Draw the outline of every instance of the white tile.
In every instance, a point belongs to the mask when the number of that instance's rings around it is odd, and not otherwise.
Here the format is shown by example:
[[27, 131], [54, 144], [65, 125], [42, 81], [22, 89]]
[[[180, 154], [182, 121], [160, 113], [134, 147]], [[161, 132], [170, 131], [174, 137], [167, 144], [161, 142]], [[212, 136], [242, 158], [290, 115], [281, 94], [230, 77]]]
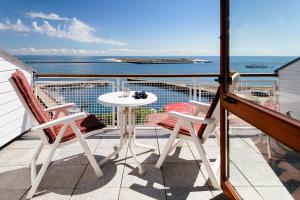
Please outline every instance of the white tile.
[[[95, 152], [94, 155], [96, 159], [98, 162], [105, 158], [106, 157], [113, 152], [114, 152], [114, 148], [112, 147], [98, 147]], [[125, 163], [126, 159], [127, 149], [129, 147], [125, 146], [124, 146], [119, 153], [108, 161], [108, 163], [112, 163], [111, 162], [120, 164], [121, 163]]]
[[142, 166], [145, 172], [143, 175], [138, 174], [138, 172], [136, 164], [129, 164], [131, 165], [126, 165], [124, 171], [122, 183], [122, 187], [141, 187], [160, 188], [164, 188], [163, 178], [161, 170], [156, 169], [154, 164], [143, 164]]
[[249, 199], [254, 200], [263, 200], [261, 196], [258, 193], [253, 187], [234, 187], [234, 188], [238, 194], [241, 198], [241, 199], [245, 199], [245, 200]]
[[168, 189], [166, 190], [166, 194], [167, 200], [205, 200], [212, 199], [213, 197], [212, 193], [209, 188], [210, 187], [194, 187], [190, 188], [176, 188]]
[[34, 140], [32, 139], [26, 139], [28, 140], [23, 139], [19, 139], [14, 141], [5, 148], [21, 148], [25, 149], [23, 148], [36, 149], [38, 147], [41, 142], [41, 140], [39, 139]]
[[0, 200], [18, 200], [25, 194], [26, 190], [18, 189], [20, 190], [4, 190], [0, 189]]
[[280, 180], [276, 174], [268, 164], [269, 163], [260, 163], [248, 162], [242, 163], [238, 162], [240, 163], [235, 163], [237, 167], [251, 184], [254, 186], [283, 186], [282, 182]]
[[258, 192], [263, 198], [265, 200], [290, 200], [294, 199], [289, 192], [284, 186], [280, 187], [255, 187], [255, 188]]
[[7, 148], [0, 151], [0, 166], [27, 166], [27, 165], [32, 158], [34, 154], [35, 150], [33, 149], [11, 149]]
[[[69, 200], [73, 191], [73, 189], [52, 189], [50, 190], [41, 190], [37, 191], [32, 200]], [[25, 200], [27, 195], [27, 193], [23, 196], [22, 200]]]
[[162, 167], [163, 175], [165, 183], [166, 188], [179, 187], [187, 187], [204, 186], [206, 185], [206, 181], [198, 166], [196, 162], [183, 162], [179, 163], [178, 162], [174, 163], [164, 163]]
[[75, 189], [75, 190], [71, 198], [71, 200], [97, 200], [101, 199], [106, 200], [117, 200], [119, 195], [119, 192], [120, 188], [99, 188], [95, 190], [83, 189]]
[[58, 154], [53, 163], [54, 164], [59, 165], [84, 165], [88, 164], [88, 160], [82, 148], [63, 148], [57, 150], [57, 154]]
[[78, 181], [86, 167], [85, 165], [51, 165], [47, 170], [40, 184], [39, 188], [50, 190], [48, 189], [70, 189], [75, 188], [76, 185]]
[[[159, 153], [157, 149], [153, 150], [154, 149], [142, 148], [138, 148], [137, 147], [133, 148], [133, 150], [136, 155], [139, 162], [142, 163], [148, 164], [152, 164], [156, 163], [159, 157]], [[131, 153], [128, 148], [126, 159], [126, 163], [135, 163], [134, 159]]]
[[169, 153], [164, 162], [165, 163], [171, 163], [176, 162], [180, 163], [185, 162], [195, 162], [195, 158], [189, 147], [178, 147]]
[[104, 164], [101, 168], [104, 174], [103, 176], [98, 178], [95, 173], [92, 167], [89, 165], [80, 179], [78, 183], [77, 188], [84, 189], [90, 189], [90, 191], [98, 189], [103, 187], [112, 187], [119, 188], [121, 184], [124, 167], [124, 164], [106, 163], [108, 164]]
[[0, 167], [0, 189], [28, 189], [31, 185], [30, 173], [30, 169], [27, 168], [22, 166], [10, 166], [8, 167]]
[[160, 189], [147, 187], [141, 188], [143, 187], [132, 187], [130, 188], [121, 188], [119, 200], [134, 200], [132, 199], [141, 200], [165, 200], [165, 191], [164, 189]]
[[230, 183], [234, 186], [251, 186], [251, 185], [244, 175], [242, 173], [234, 164], [230, 162], [229, 167], [229, 179]]

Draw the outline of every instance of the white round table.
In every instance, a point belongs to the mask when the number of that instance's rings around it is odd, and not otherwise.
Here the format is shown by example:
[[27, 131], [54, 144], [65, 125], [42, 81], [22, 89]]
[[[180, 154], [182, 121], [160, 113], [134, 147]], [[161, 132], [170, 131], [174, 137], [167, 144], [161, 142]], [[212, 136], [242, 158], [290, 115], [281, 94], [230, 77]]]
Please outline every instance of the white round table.
[[[114, 92], [103, 94], [98, 97], [97, 102], [102, 104], [106, 106], [118, 107], [118, 111], [120, 120], [119, 126], [120, 132], [120, 141], [118, 147], [116, 147], [114, 152], [113, 152], [101, 161], [100, 164], [102, 165], [119, 152], [127, 141], [128, 140], [129, 149], [139, 169], [139, 174], [143, 174], [144, 172], [139, 161], [138, 161], [135, 153], [132, 147], [132, 137], [133, 135], [133, 140], [136, 145], [153, 149], [156, 148], [148, 145], [142, 144], [136, 142], [135, 126], [135, 118], [134, 107], [142, 106], [153, 103], [157, 101], [157, 96], [149, 92], [145, 92], [148, 95], [146, 99], [136, 99], [132, 96], [135, 94], [135, 91], [131, 91], [129, 97], [124, 97], [123, 92]], [[126, 124], [128, 124], [128, 130], [126, 125]]]

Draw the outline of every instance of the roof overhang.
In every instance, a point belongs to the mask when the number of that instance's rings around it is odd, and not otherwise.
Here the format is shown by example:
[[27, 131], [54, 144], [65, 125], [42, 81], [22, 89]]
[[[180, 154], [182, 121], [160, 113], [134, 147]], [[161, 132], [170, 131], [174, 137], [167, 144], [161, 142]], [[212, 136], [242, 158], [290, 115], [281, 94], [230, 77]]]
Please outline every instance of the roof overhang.
[[36, 70], [24, 63], [15, 57], [1, 49], [0, 50], [0, 61], [2, 57], [2, 60], [7, 61], [23, 69], [34, 73], [35, 71], [36, 73]]

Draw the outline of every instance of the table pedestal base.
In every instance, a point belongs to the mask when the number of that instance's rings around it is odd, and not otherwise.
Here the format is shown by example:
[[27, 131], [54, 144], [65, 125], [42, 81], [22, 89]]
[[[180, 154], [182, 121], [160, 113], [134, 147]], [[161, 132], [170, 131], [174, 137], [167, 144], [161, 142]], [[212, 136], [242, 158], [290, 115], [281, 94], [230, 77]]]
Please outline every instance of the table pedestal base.
[[[139, 170], [139, 174], [144, 174], [144, 171], [140, 163], [137, 158], [132, 146], [132, 141], [135, 145], [139, 146], [144, 147], [151, 149], [155, 149], [155, 147], [149, 145], [138, 143], [136, 141], [136, 134], [134, 130], [135, 130], [135, 116], [133, 111], [133, 108], [129, 107], [125, 107], [124, 109], [123, 107], [118, 109], [119, 114], [120, 118], [120, 123], [119, 127], [120, 131], [120, 140], [118, 145], [114, 145], [114, 151], [105, 158], [101, 160], [100, 165], [102, 165], [108, 161], [110, 159], [119, 153], [128, 140], [128, 144], [129, 150], [134, 160], [137, 165]], [[127, 122], [128, 124], [128, 129], [127, 126]], [[134, 117], [131, 116], [133, 115]]]

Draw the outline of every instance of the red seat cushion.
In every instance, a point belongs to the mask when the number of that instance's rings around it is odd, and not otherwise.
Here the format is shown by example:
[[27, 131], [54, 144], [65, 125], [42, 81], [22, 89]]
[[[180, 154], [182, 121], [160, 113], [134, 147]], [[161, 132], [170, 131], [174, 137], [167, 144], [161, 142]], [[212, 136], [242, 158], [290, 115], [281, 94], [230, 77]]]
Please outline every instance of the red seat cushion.
[[[83, 135], [84, 134], [95, 130], [101, 129], [105, 127], [105, 125], [98, 120], [95, 115], [89, 114], [86, 118], [78, 120], [76, 120], [76, 124], [79, 129]], [[61, 140], [61, 142], [67, 141], [76, 137], [76, 136], [72, 128], [68, 125], [63, 136]], [[61, 124], [59, 125], [54, 126], [54, 130], [56, 135], [57, 136], [60, 130], [63, 125]]]
[[[156, 124], [164, 128], [168, 129], [173, 130], [178, 120], [178, 118], [174, 117], [168, 117], [162, 121]], [[180, 126], [179, 134], [181, 134], [189, 136], [191, 135], [187, 127], [186, 126], [182, 126], [181, 128]], [[194, 123], [193, 125], [197, 133], [199, 130], [202, 125], [201, 123]]]
[[[178, 118], [174, 117], [167, 117], [167, 118], [156, 124], [164, 128], [172, 130], [174, 129], [176, 124], [178, 120]], [[205, 119], [211, 118], [212, 115], [219, 101], [220, 95], [220, 88], [218, 88], [218, 89], [215, 96], [212, 101], [210, 106], [205, 116]], [[193, 124], [193, 125], [195, 129], [198, 136], [198, 137], [202, 138], [202, 136], [207, 125], [208, 124], [194, 123]], [[191, 134], [188, 129], [187, 127], [183, 126], [181, 128], [180, 126], [179, 134], [182, 134], [190, 136]]]
[[[16, 70], [16, 72], [12, 74], [12, 78], [26, 103], [39, 124], [43, 124], [50, 121], [52, 120], [49, 118], [32, 91], [30, 86], [26, 78], [23, 73], [19, 70]], [[80, 120], [75, 121], [82, 133], [86, 133], [91, 131], [105, 127], [105, 125], [98, 120], [95, 115], [89, 115], [85, 118]], [[55, 140], [60, 129], [62, 125], [56, 125], [58, 126], [54, 126], [54, 128], [50, 128], [44, 129], [44, 131], [48, 139], [49, 143], [53, 143]], [[68, 126], [62, 139], [62, 141], [66, 141], [75, 137], [76, 137], [73, 131], [70, 126]]]
[[[39, 124], [42, 124], [50, 121], [50, 119], [44, 111], [43, 107], [40, 104], [36, 98], [26, 78], [23, 73], [19, 70], [16, 70], [16, 72], [12, 74], [12, 78], [20, 93], [34, 116]], [[48, 129], [44, 129], [44, 131], [50, 143], [54, 141], [53, 138], [57, 137], [56, 136], [54, 130], [50, 128], [46, 128]]]

